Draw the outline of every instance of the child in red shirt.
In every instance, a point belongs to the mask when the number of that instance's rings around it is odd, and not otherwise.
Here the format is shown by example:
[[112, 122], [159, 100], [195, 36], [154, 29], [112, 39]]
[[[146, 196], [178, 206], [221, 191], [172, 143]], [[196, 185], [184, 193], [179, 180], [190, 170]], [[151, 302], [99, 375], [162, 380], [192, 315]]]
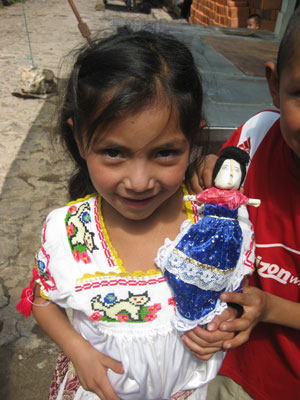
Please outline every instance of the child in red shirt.
[[[257, 208], [249, 207], [249, 217], [254, 226], [256, 245], [256, 272], [250, 279], [250, 286], [244, 289], [244, 293], [226, 293], [221, 296], [221, 300], [238, 304], [243, 307], [243, 314], [236, 320], [219, 323], [218, 318], [208, 325], [210, 332], [198, 330], [198, 345], [195, 344], [195, 332], [185, 334], [185, 339], [194, 352], [203, 353], [203, 357], [210, 357], [204, 344], [216, 338], [220, 331], [237, 331], [236, 336], [232, 339], [225, 341], [223, 347], [230, 350], [227, 354], [217, 379], [210, 385], [207, 400], [247, 399], [268, 400], [297, 399], [300, 395], [300, 216], [300, 67], [300, 6], [292, 16], [280, 45], [276, 67], [272, 62], [266, 63], [266, 76], [274, 105], [281, 111], [264, 111], [256, 115], [240, 127], [232, 136], [224, 146], [235, 145], [249, 152], [251, 160], [244, 186], [244, 192], [247, 197], [261, 198], [261, 206]], [[209, 186], [210, 168], [206, 167], [205, 176], [206, 186]]]

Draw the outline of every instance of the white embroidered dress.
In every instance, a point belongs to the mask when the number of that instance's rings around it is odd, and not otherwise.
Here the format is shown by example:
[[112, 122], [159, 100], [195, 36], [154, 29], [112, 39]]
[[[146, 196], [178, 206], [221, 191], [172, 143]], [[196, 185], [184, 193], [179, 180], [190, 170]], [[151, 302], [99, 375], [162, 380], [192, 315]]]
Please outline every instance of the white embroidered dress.
[[[174, 394], [183, 390], [197, 389], [190, 398], [200, 400], [205, 399], [206, 384], [216, 376], [224, 356], [224, 352], [218, 352], [207, 362], [197, 359], [183, 343], [178, 332], [173, 326], [172, 322], [175, 312], [174, 298], [160, 270], [151, 270], [146, 273], [140, 271], [132, 274], [126, 271], [111, 244], [101, 214], [101, 198], [95, 195], [51, 212], [47, 218], [42, 237], [42, 246], [37, 255], [36, 263], [42, 295], [62, 307], [73, 310], [73, 324], [75, 329], [99, 351], [121, 362], [125, 372], [121, 376], [108, 369], [108, 377], [117, 395], [124, 400], [168, 400]], [[187, 214], [191, 223], [197, 222], [199, 209], [195, 203], [187, 203]], [[96, 395], [80, 387], [75, 396], [75, 400], [98, 400]], [[64, 381], [57, 399], [61, 398]]]

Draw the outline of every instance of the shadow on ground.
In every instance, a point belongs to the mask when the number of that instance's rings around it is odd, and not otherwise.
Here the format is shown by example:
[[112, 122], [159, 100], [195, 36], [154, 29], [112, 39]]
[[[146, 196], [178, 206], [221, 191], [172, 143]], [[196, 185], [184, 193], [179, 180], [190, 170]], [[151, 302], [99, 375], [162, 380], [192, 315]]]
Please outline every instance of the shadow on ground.
[[[0, 233], [2, 238], [0, 242], [0, 350], [1, 365], [0, 370], [0, 398], [4, 400], [42, 400], [46, 399], [58, 349], [44, 334], [36, 324], [32, 317], [26, 318], [17, 312], [15, 308], [23, 288], [28, 285], [31, 278], [31, 271], [34, 261], [34, 256], [40, 245], [40, 234], [43, 222], [49, 211], [67, 202], [66, 177], [70, 175], [72, 167], [71, 162], [65, 158], [62, 152], [52, 146], [49, 139], [50, 128], [55, 109], [56, 95], [47, 99], [29, 131], [25, 140], [6, 177], [0, 199], [0, 218], [1, 222]], [[37, 101], [30, 99], [20, 99], [20, 101]]]

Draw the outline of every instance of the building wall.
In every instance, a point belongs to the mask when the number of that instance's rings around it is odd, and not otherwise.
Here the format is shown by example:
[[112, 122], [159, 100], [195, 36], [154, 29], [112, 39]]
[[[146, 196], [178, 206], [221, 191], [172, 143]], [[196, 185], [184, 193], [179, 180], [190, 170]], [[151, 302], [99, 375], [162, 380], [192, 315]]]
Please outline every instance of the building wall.
[[238, 27], [245, 28], [248, 15], [256, 13], [262, 16], [262, 29], [274, 31], [277, 17], [281, 7], [282, 0], [193, 0], [191, 7], [189, 23], [194, 24], [208, 25], [237, 28]]

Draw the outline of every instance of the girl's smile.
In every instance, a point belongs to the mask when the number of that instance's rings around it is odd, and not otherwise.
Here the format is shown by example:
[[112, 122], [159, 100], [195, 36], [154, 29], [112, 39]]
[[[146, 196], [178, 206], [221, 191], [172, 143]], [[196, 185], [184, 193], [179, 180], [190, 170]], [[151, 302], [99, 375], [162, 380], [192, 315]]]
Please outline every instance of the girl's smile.
[[163, 106], [155, 105], [137, 114], [118, 121], [103, 132], [96, 133], [96, 138], [87, 151], [80, 149], [82, 156], [86, 161], [91, 179], [95, 188], [103, 198], [106, 210], [110, 208], [127, 219], [141, 220], [149, 217], [175, 194], [183, 181], [190, 154], [190, 144], [180, 128], [176, 111], [170, 112], [170, 108], [167, 104]]
[[147, 198], [142, 199], [138, 199], [128, 198], [123, 197], [122, 199], [127, 206], [133, 208], [142, 208], [148, 205], [155, 197], [156, 196], [152, 196]]

